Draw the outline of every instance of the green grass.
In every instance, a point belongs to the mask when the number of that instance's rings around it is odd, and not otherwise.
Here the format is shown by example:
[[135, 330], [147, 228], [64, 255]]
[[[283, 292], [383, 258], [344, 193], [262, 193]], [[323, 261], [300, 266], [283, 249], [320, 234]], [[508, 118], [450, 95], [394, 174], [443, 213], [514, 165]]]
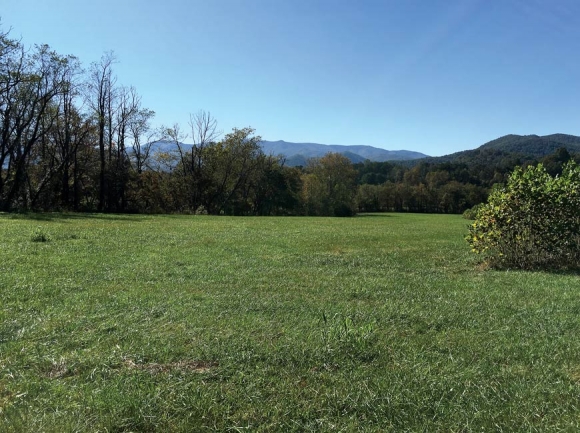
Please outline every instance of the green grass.
[[447, 431], [578, 431], [580, 424], [580, 285], [579, 275], [481, 270], [464, 239], [467, 222], [458, 216], [388, 214], [362, 216], [350, 219], [312, 218], [241, 218], [194, 216], [0, 215], [0, 432], [127, 431], [318, 431], [322, 432]]

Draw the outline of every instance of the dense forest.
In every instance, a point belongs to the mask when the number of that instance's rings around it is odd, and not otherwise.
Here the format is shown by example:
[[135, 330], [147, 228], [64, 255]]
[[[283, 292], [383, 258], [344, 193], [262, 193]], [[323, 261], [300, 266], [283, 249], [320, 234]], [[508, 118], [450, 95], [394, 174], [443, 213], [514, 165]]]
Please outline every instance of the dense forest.
[[360, 211], [401, 211], [443, 213], [461, 213], [475, 205], [485, 201], [494, 184], [503, 184], [515, 167], [533, 165], [541, 162], [552, 176], [562, 172], [563, 165], [571, 159], [580, 162], [580, 153], [570, 154], [565, 147], [559, 147], [554, 152], [541, 157], [523, 148], [511, 152], [495, 148], [489, 148], [484, 145], [478, 149], [459, 153], [452, 157], [431, 158], [403, 163], [382, 162], [367, 162], [355, 165], [359, 185], [357, 195], [357, 203]]
[[[84, 70], [76, 56], [58, 54], [45, 44], [28, 49], [6, 32], [0, 33], [0, 211], [51, 211], [226, 214], [231, 215], [325, 215], [348, 216], [357, 212], [380, 211], [459, 213], [485, 200], [492, 186], [503, 181], [515, 166], [543, 161], [551, 172], [556, 173], [571, 156], [564, 145], [541, 157], [527, 154], [522, 146], [515, 151], [497, 146], [483, 147], [477, 152], [443, 160], [427, 159], [412, 163], [376, 162], [351, 163], [345, 156], [335, 153], [311, 160], [303, 167], [287, 167], [282, 156], [265, 155], [260, 146], [261, 138], [250, 128], [236, 129], [222, 136], [212, 115], [204, 110], [191, 115], [186, 133], [180, 125], [153, 127], [154, 110], [142, 106], [137, 89], [117, 83], [114, 73], [115, 56], [110, 52]], [[154, 147], [159, 141], [170, 142], [172, 150], [164, 151]], [[193, 147], [184, 146], [185, 139], [193, 142]]]

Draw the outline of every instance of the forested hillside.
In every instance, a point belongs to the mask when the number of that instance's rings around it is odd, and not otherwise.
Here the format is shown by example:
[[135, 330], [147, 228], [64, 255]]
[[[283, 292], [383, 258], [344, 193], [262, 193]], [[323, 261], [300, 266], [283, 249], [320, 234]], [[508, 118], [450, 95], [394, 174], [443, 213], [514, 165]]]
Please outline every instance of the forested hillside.
[[[501, 146], [495, 147], [485, 145], [475, 150], [462, 152], [447, 157], [422, 159], [411, 164], [389, 162], [379, 163], [366, 162], [355, 166], [359, 174], [359, 186], [357, 202], [360, 210], [369, 211], [398, 211], [460, 213], [477, 204], [485, 201], [492, 186], [497, 183], [503, 183], [516, 166], [524, 166], [542, 162], [550, 174], [555, 175], [561, 172], [563, 165], [572, 158], [580, 162], [580, 153], [570, 153], [566, 147], [559, 147], [552, 153], [542, 157], [537, 156], [534, 152], [526, 153], [524, 147], [519, 147], [520, 152], [516, 153], [503, 150]], [[579, 137], [567, 136], [572, 140]]]
[[[490, 163], [493, 165], [506, 163], [511, 164], [508, 160], [519, 161], [541, 158], [554, 153], [561, 148], [566, 148], [568, 152], [575, 153], [580, 152], [580, 137], [572, 135], [562, 134], [555, 134], [543, 136], [533, 135], [518, 135], [510, 134], [485, 143], [476, 149], [463, 151], [439, 157], [429, 157], [425, 159], [426, 161], [438, 163], [443, 162], [458, 162], [470, 164]], [[412, 165], [418, 161], [412, 161], [408, 164]]]
[[560, 148], [564, 147], [573, 152], [580, 152], [580, 137], [563, 134], [555, 134], [543, 136], [531, 135], [522, 136], [511, 134], [491, 141], [481, 146], [481, 149], [498, 149], [507, 152], [519, 153], [541, 157], [553, 153]]

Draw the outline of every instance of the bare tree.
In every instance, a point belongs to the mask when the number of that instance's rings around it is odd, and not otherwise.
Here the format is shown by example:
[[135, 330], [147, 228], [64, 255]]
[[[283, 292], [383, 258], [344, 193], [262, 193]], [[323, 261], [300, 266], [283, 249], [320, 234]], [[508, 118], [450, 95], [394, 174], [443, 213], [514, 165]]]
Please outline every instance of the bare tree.
[[209, 111], [201, 110], [194, 114], [190, 114], [190, 118], [189, 125], [191, 129], [191, 134], [193, 142], [193, 146], [190, 157], [190, 183], [192, 208], [197, 209], [202, 203], [202, 197], [204, 190], [207, 188], [209, 180], [206, 172], [204, 175], [203, 165], [205, 149], [219, 138], [223, 131], [217, 131], [217, 120], [213, 117]]
[[182, 132], [181, 127], [178, 123], [174, 123], [173, 127], [164, 127], [164, 135], [167, 140], [174, 145], [176, 150], [184, 178], [188, 175], [187, 169], [188, 166], [187, 161], [187, 152], [184, 146], [184, 142], [188, 137], [186, 133]]
[[158, 130], [151, 131], [150, 121], [154, 117], [155, 113], [154, 111], [148, 109], [141, 108], [136, 113], [133, 120], [129, 125], [130, 132], [132, 140], [132, 154], [135, 165], [135, 168], [138, 174], [141, 174], [148, 163], [149, 158], [151, 154], [151, 150], [153, 142], [158, 141], [162, 135]]
[[0, 122], [0, 209], [9, 210], [18, 199], [20, 207], [30, 207], [31, 183], [29, 177], [29, 165], [37, 161], [34, 152], [36, 145], [46, 138], [46, 131], [52, 127], [58, 114], [58, 110], [54, 109], [55, 101], [68, 87], [67, 73], [70, 63], [66, 57], [59, 56], [46, 45], [37, 46], [30, 56], [18, 41], [9, 40], [5, 34], [0, 36]]
[[190, 119], [189, 123], [191, 130], [191, 135], [193, 142], [193, 146], [191, 158], [191, 168], [192, 172], [201, 169], [204, 147], [215, 141], [223, 132], [217, 130], [217, 120], [211, 116], [211, 112], [201, 110], [194, 114], [190, 114]]
[[99, 63], [95, 62], [91, 66], [88, 87], [89, 91], [88, 100], [93, 113], [97, 120], [98, 128], [99, 153], [100, 161], [98, 211], [104, 211], [107, 207], [108, 189], [106, 171], [107, 173], [107, 148], [109, 155], [109, 163], [111, 159], [113, 143], [112, 144], [113, 132], [112, 120], [113, 118], [113, 108], [114, 91], [116, 80], [112, 73], [112, 67], [115, 62], [115, 56], [111, 51], [103, 55]]
[[117, 211], [124, 211], [126, 208], [126, 188], [129, 180], [130, 164], [130, 158], [127, 152], [127, 141], [130, 137], [131, 125], [135, 121], [140, 109], [141, 104], [141, 100], [134, 87], [127, 88], [122, 86], [117, 92], [116, 104], [111, 113], [114, 111], [114, 125], [111, 124], [116, 137], [113, 158], [109, 160], [110, 167], [109, 172], [111, 184], [109, 202], [110, 206], [114, 206]]
[[[62, 90], [54, 100], [44, 119], [45, 127], [40, 143], [40, 157], [36, 159], [37, 170], [40, 176], [35, 185], [30, 185], [31, 195], [31, 204], [34, 208], [40, 195], [47, 186], [54, 183], [57, 179], [60, 184], [60, 197], [61, 203], [65, 208], [69, 207], [70, 197], [70, 177], [73, 176], [73, 192], [78, 193], [78, 177], [73, 174], [78, 172], [78, 167], [75, 167], [78, 148], [85, 140], [91, 130], [90, 121], [83, 116], [75, 105], [80, 94], [81, 83], [79, 79], [82, 71], [78, 59], [73, 56], [68, 56], [61, 59], [62, 71], [61, 69]], [[74, 195], [74, 202], [78, 207], [78, 196]], [[53, 190], [57, 190], [55, 185]]]

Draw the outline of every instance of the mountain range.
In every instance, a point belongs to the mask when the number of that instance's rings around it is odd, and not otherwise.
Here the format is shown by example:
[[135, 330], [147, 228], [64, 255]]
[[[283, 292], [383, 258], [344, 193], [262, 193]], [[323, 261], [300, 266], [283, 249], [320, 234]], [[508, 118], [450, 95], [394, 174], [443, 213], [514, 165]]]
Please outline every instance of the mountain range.
[[[264, 153], [268, 155], [283, 156], [285, 159], [285, 165], [290, 166], [306, 166], [308, 159], [322, 157], [330, 152], [340, 153], [348, 158], [354, 163], [363, 162], [366, 160], [381, 162], [388, 161], [403, 161], [429, 157], [427, 155], [417, 152], [405, 150], [397, 150], [393, 151], [371, 146], [359, 145], [328, 145], [313, 143], [293, 143], [280, 140], [281, 141], [261, 141], [260, 144]], [[153, 143], [152, 152], [170, 152], [177, 151], [177, 147], [174, 142], [162, 140]], [[186, 152], [191, 151], [192, 144], [181, 143], [182, 149]]]
[[[565, 147], [570, 153], [580, 153], [580, 137], [566, 134], [555, 134], [542, 136], [534, 135], [520, 135], [510, 134], [488, 142], [475, 149], [462, 151], [439, 157], [431, 157], [422, 153], [408, 150], [389, 150], [363, 145], [328, 145], [313, 143], [297, 143], [282, 141], [262, 141], [260, 144], [264, 153], [274, 155], [282, 155], [285, 159], [285, 166], [303, 166], [307, 164], [308, 159], [321, 157], [330, 152], [336, 152], [344, 155], [354, 163], [363, 162], [367, 160], [378, 162], [391, 161], [404, 162], [411, 165], [424, 161], [437, 163], [448, 162], [462, 162], [469, 163], [476, 161], [492, 163], [494, 159], [501, 159], [508, 155], [514, 158], [522, 157], [529, 158], [540, 158], [553, 153], [560, 148]], [[177, 150], [175, 143], [168, 141], [159, 141], [153, 144], [153, 152], [169, 152]], [[183, 151], [188, 151], [192, 149], [192, 144], [182, 144]]]
[[363, 162], [366, 160], [381, 162], [388, 161], [398, 161], [418, 159], [428, 157], [428, 156], [422, 153], [406, 150], [389, 150], [363, 145], [328, 145], [313, 143], [296, 143], [281, 140], [277, 141], [263, 141], [260, 143], [265, 154], [282, 155], [286, 158], [285, 164], [289, 166], [305, 166], [309, 158], [315, 158], [323, 156], [330, 152], [340, 153], [348, 158], [354, 163]]

